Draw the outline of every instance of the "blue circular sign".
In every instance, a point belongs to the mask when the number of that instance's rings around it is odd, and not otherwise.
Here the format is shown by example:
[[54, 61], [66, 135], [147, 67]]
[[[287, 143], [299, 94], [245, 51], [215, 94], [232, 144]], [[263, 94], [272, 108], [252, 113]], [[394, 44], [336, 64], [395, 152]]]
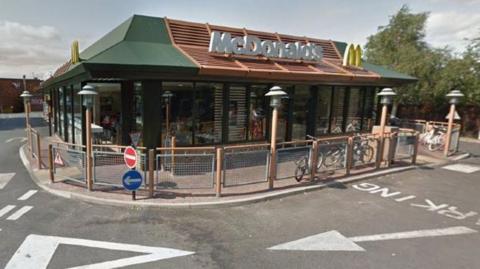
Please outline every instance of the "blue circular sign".
[[142, 176], [138, 171], [134, 170], [130, 170], [123, 175], [122, 180], [123, 185], [125, 189], [132, 191], [136, 190], [141, 186], [142, 182]]

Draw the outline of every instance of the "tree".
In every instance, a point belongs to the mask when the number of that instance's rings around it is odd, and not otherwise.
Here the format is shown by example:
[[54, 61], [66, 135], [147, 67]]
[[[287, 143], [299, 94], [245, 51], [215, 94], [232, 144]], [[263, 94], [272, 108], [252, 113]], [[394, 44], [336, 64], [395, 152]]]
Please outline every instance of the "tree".
[[377, 33], [368, 37], [367, 43], [365, 47], [365, 55], [368, 61], [404, 73], [414, 76], [418, 78], [418, 82], [399, 87], [397, 91], [398, 96], [391, 114], [396, 114], [396, 109], [399, 103], [406, 104], [412, 104], [429, 103], [434, 106], [438, 94], [432, 89], [436, 89], [440, 74], [438, 71], [444, 67], [450, 58], [450, 54], [448, 50], [444, 49], [431, 49], [425, 41], [425, 27], [428, 13], [423, 13], [413, 14], [410, 10], [408, 6], [404, 5], [396, 14], [391, 17], [388, 25], [379, 27]]

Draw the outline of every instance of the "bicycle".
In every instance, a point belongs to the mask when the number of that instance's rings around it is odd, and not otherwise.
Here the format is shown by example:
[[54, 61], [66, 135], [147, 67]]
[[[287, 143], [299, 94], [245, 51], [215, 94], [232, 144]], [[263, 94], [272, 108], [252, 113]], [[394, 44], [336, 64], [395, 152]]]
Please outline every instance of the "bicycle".
[[[332, 144], [330, 148], [325, 152], [320, 152], [317, 159], [316, 170], [318, 173], [322, 167], [331, 167], [338, 164], [342, 164], [345, 157], [345, 147], [336, 144]], [[311, 172], [310, 161], [311, 154], [308, 156], [303, 156], [295, 162], [296, 166], [295, 172], [294, 176], [298, 183], [303, 179], [304, 175]], [[312, 136], [308, 135], [307, 134], [307, 138], [314, 139], [312, 140], [318, 141], [318, 139]], [[330, 144], [329, 142], [325, 142], [326, 144]]]
[[[370, 145], [369, 141], [375, 140], [371, 138], [367, 138], [369, 139], [364, 139], [358, 142], [354, 142], [353, 149], [353, 159], [354, 163], [356, 162], [360, 162], [363, 164], [369, 163], [373, 160], [374, 154], [374, 148]], [[359, 139], [363, 139], [360, 136]]]
[[442, 149], [445, 145], [445, 140], [446, 132], [445, 128], [437, 127], [432, 127], [430, 130], [424, 133], [420, 136], [420, 140], [423, 145], [426, 146], [429, 151], [434, 151]]

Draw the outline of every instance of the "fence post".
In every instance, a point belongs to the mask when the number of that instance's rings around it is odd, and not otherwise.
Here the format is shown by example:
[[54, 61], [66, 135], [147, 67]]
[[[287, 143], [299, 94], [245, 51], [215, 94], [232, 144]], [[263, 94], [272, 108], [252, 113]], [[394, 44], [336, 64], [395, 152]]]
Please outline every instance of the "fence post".
[[42, 168], [41, 155], [41, 142], [40, 135], [37, 131], [36, 135], [37, 149], [37, 155], [38, 169], [40, 169]]
[[384, 137], [380, 136], [378, 141], [377, 144], [377, 153], [375, 167], [377, 169], [379, 169], [381, 165], [381, 162], [383, 158], [383, 156], [382, 156], [384, 151], [383, 149], [385, 145], [385, 137], [383, 136]]
[[48, 153], [49, 165], [49, 169], [50, 179], [51, 183], [54, 183], [54, 168], [53, 151], [53, 146], [54, 145], [50, 144], [48, 146]]
[[389, 143], [387, 144], [389, 145], [387, 158], [387, 162], [386, 166], [389, 167], [390, 167], [394, 158], [395, 151], [394, 150], [396, 146], [396, 143], [397, 133], [391, 133], [388, 138]]
[[318, 141], [313, 141], [312, 145], [312, 149], [311, 153], [312, 155], [310, 159], [311, 161], [310, 168], [311, 166], [311, 181], [315, 180], [316, 176], [318, 159]]
[[175, 173], [175, 154], [176, 140], [175, 136], [172, 136], [171, 141], [171, 149], [172, 147], [171, 154], [171, 172], [173, 176]]
[[415, 141], [413, 149], [412, 164], [416, 164], [417, 155], [418, 151], [419, 139], [419, 134], [417, 131], [415, 134]]
[[154, 196], [154, 157], [155, 159], [154, 149], [149, 149], [148, 152], [148, 161], [149, 185], [148, 184], [149, 191], [149, 198], [153, 198]]
[[222, 177], [223, 153], [223, 148], [219, 147], [216, 150], [216, 178], [215, 176], [216, 182], [215, 190], [216, 194], [216, 197], [221, 197], [221, 181]]
[[31, 127], [29, 124], [27, 127], [27, 132], [28, 148], [30, 156], [30, 158], [34, 157], [31, 155], [33, 154], [32, 149], [32, 142]]
[[351, 135], [348, 139], [347, 145], [346, 162], [346, 175], [350, 175], [350, 172], [353, 165], [353, 138]]

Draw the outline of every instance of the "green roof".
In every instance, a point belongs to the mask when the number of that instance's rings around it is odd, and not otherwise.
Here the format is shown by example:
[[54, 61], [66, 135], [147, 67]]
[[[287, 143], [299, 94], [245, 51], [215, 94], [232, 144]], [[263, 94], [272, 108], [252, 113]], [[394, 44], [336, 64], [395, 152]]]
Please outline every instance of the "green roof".
[[[190, 58], [186, 56], [173, 44], [168, 32], [165, 19], [161, 18], [138, 15], [134, 15], [80, 53], [80, 62], [76, 64], [66, 64], [64, 69], [60, 69], [59, 75], [45, 81], [43, 88], [67, 82], [71, 83], [91, 79], [100, 75], [95, 71], [108, 71], [121, 70], [125, 71], [140, 70], [168, 73], [198, 74], [200, 68]], [[363, 62], [363, 67], [368, 70], [379, 74], [382, 78], [399, 84], [416, 80], [414, 77], [390, 70], [384, 67]], [[348, 43], [333, 41], [342, 56]]]
[[[43, 86], [48, 86], [68, 79], [72, 79], [81, 70], [88, 73], [91, 70], [95, 70], [97, 66], [125, 67], [126, 65], [131, 66], [150, 68], [160, 71], [171, 72], [182, 72], [194, 74], [198, 72], [198, 67], [172, 44], [163, 18], [134, 15], [80, 53], [81, 62], [70, 66], [67, 71], [59, 76], [47, 81]], [[81, 74], [85, 77], [89, 77], [89, 75]]]

